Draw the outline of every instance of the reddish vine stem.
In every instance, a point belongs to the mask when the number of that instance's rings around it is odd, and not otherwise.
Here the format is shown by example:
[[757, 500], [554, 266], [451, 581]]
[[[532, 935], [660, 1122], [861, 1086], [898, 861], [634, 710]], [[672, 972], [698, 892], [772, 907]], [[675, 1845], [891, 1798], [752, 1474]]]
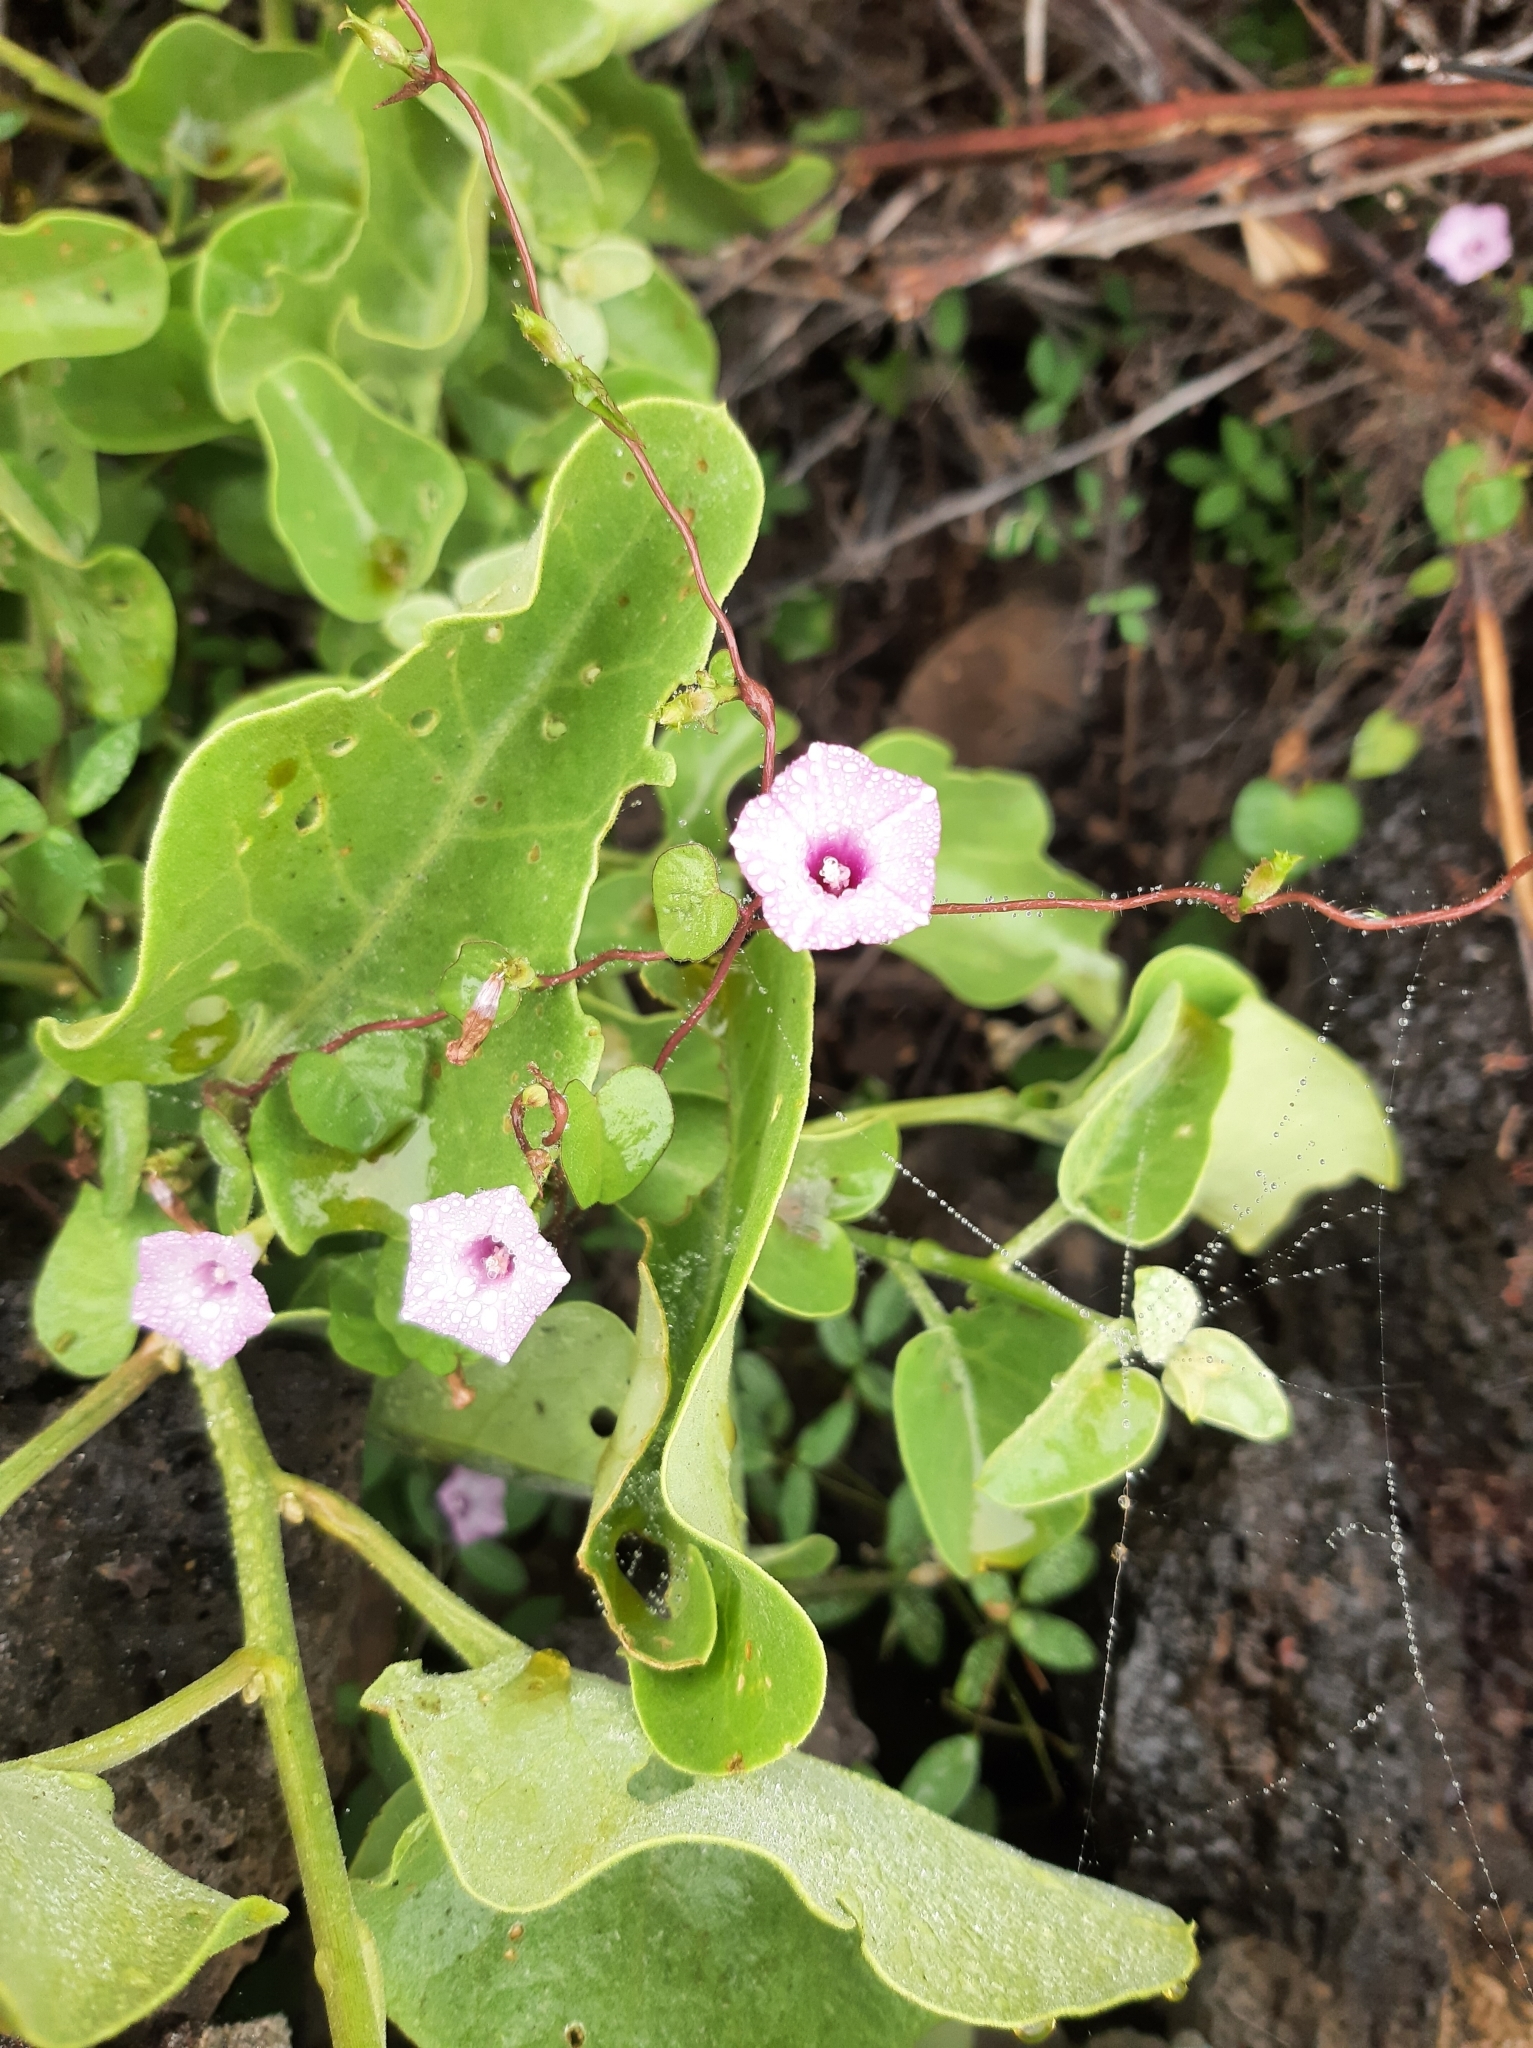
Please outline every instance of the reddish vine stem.
[[616, 962], [643, 964], [654, 963], [670, 958], [666, 952], [619, 948], [613, 948], [597, 954], [569, 969], [555, 974], [539, 977], [540, 988], [554, 987], [586, 976]]
[[677, 1048], [697, 1025], [716, 999], [744, 941], [759, 925], [757, 906], [751, 898], [746, 900], [732, 933], [722, 949], [716, 969], [709, 986], [695, 1007], [674, 1029], [661, 1048], [654, 1062], [654, 1071], [661, 1072]]
[[[775, 772], [775, 702], [768, 689], [747, 671], [734, 628], [711, 589], [697, 543], [687, 519], [664, 488], [638, 438], [603, 420], [636, 462], [656, 502], [675, 529], [686, 551], [696, 588], [724, 640], [732, 662], [741, 699], [764, 728], [763, 794], [771, 788]], [[411, 0], [396, 0], [421, 42], [413, 76], [401, 89], [379, 104], [386, 106], [417, 97], [436, 83], [451, 92], [473, 123], [492, 183], [516, 245], [532, 310], [542, 319], [544, 314], [532, 256], [503, 175], [488, 124], [470, 92], [438, 61], [434, 40]]]
[[1298, 904], [1337, 924], [1360, 931], [1390, 931], [1456, 923], [1480, 914], [1511, 894], [1523, 877], [1533, 873], [1532, 852], [1516, 862], [1498, 882], [1462, 903], [1389, 916], [1343, 909], [1305, 890], [1281, 891], [1257, 903], [1243, 906], [1240, 896], [1207, 885], [1191, 884], [1152, 890], [1122, 897], [1068, 899], [1056, 896], [975, 903], [934, 903], [932, 915], [963, 915], [1068, 910], [1110, 914], [1174, 903], [1202, 904], [1217, 909], [1233, 923]]
[[[219, 1091], [251, 1102], [260, 1098], [294, 1063], [300, 1055], [297, 1049], [278, 1056], [255, 1082], [244, 1084], [217, 1078], [203, 1084], [203, 1098], [208, 1107], [213, 1107], [212, 1094]], [[373, 1033], [424, 1028], [445, 1021], [449, 1014], [445, 1009], [411, 1018], [371, 1021], [352, 1027], [320, 1045], [316, 1050], [327, 1055], [336, 1052], [357, 1038]]]

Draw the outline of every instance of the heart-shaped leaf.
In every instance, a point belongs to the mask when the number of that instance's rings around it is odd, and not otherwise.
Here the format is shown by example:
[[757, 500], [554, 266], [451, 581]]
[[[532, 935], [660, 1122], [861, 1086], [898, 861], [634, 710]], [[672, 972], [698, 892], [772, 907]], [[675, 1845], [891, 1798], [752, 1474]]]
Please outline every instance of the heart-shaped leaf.
[[1490, 450], [1476, 443], [1462, 442], [1443, 450], [1428, 466], [1422, 480], [1422, 504], [1443, 545], [1457, 546], [1486, 541], [1504, 532], [1516, 523], [1524, 502], [1523, 484], [1516, 470], [1502, 467]]
[[1166, 1396], [1194, 1422], [1206, 1423], [1257, 1442], [1273, 1441], [1288, 1436], [1292, 1427], [1292, 1408], [1280, 1381], [1242, 1340], [1223, 1330], [1204, 1328], [1195, 1330], [1167, 1359], [1162, 1381]]
[[177, 1993], [209, 1958], [283, 1921], [286, 1909], [259, 1896], [234, 1900], [179, 1874], [112, 1825], [113, 1793], [103, 1779], [14, 1763], [0, 1770], [0, 1915], [7, 1932], [0, 1954], [0, 2025], [40, 2048], [84, 2048], [115, 2036]]
[[698, 843], [668, 848], [655, 862], [652, 879], [653, 899], [661, 946], [675, 960], [687, 962], [705, 960], [722, 949], [739, 919], [740, 903], [720, 887], [717, 863], [712, 852]]
[[369, 1429], [423, 1457], [505, 1474], [531, 1473], [560, 1482], [565, 1488], [589, 1490], [624, 1399], [634, 1366], [634, 1335], [616, 1316], [592, 1302], [558, 1302], [540, 1317], [507, 1366], [472, 1358], [464, 1367], [464, 1382], [476, 1398], [470, 1407], [456, 1407], [439, 1381], [416, 1364], [375, 1390], [369, 1414]]
[[933, 2012], [981, 2025], [1038, 2030], [1054, 2018], [1172, 1989], [1196, 1967], [1191, 1930], [1166, 1909], [1047, 1865], [944, 1819], [872, 1779], [797, 1752], [743, 1778], [688, 1777], [660, 1765], [645, 1740], [625, 1688], [569, 1668], [561, 1656], [519, 1649], [479, 1671], [443, 1678], [397, 1664], [373, 1684], [364, 1704], [388, 1713], [460, 1886], [503, 1916], [536, 1912], [569, 1896], [603, 1870], [664, 1844], [704, 1841], [762, 1856], [784, 1872], [810, 1912], [831, 1927], [858, 1933], [869, 1964], [890, 1989]]
[[1139, 1368], [1117, 1366], [1122, 1333], [1110, 1330], [1091, 1343], [1026, 1420], [989, 1455], [978, 1478], [981, 1489], [1003, 1505], [1017, 1510], [1039, 1507], [1099, 1489], [1146, 1462], [1160, 1439], [1164, 1406], [1159, 1382]]
[[1322, 862], [1349, 851], [1362, 830], [1362, 811], [1356, 795], [1342, 783], [1314, 782], [1295, 795], [1279, 782], [1261, 777], [1245, 785], [1236, 800], [1231, 816], [1231, 833], [1240, 849], [1255, 861], [1283, 851], [1311, 862]]
[[167, 310], [168, 278], [161, 251], [146, 233], [121, 220], [100, 214], [44, 210], [15, 228], [0, 226], [0, 375], [25, 362], [47, 357], [108, 355], [135, 347], [155, 332]]
[[323, 1143], [354, 1154], [371, 1154], [421, 1106], [426, 1049], [422, 1032], [369, 1033], [330, 1054], [315, 1051], [301, 1054], [288, 1073], [288, 1088], [293, 1108], [305, 1128]]
[[584, 1207], [619, 1201], [640, 1185], [670, 1143], [675, 1126], [675, 1114], [663, 1079], [649, 1067], [633, 1066], [612, 1073], [595, 1096], [581, 1081], [572, 1082], [567, 1091], [569, 1118], [559, 1155], [575, 1199]]

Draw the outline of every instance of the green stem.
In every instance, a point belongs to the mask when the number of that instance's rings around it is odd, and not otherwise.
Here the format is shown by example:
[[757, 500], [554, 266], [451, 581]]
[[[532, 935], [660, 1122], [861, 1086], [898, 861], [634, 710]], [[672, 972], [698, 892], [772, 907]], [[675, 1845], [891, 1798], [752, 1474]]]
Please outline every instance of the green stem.
[[297, 1476], [273, 1470], [272, 1478], [280, 1510], [286, 1518], [308, 1521], [361, 1556], [469, 1667], [476, 1667], [524, 1646], [443, 1585], [421, 1562], [360, 1507], [332, 1490]]
[[1024, 1266], [1033, 1253], [1061, 1230], [1071, 1219], [1061, 1200], [1056, 1200], [1041, 1212], [1039, 1216], [1012, 1237], [993, 1257], [993, 1263], [998, 1270]]
[[908, 1241], [864, 1231], [852, 1225], [843, 1224], [847, 1236], [858, 1249], [892, 1268], [904, 1263], [923, 1271], [972, 1286], [1055, 1316], [1068, 1315], [1104, 1329], [1117, 1327], [1116, 1320], [1081, 1306], [1047, 1284], [1022, 1271], [1005, 1269], [988, 1260], [955, 1253], [930, 1240]]
[[325, 1772], [304, 1681], [285, 1570], [274, 1463], [236, 1363], [214, 1369], [192, 1366], [212, 1443], [223, 1479], [247, 1648], [264, 1661], [261, 1699], [293, 1840], [316, 1953], [315, 1973], [323, 1991], [334, 2048], [383, 2048], [384, 2020], [374, 2001]]
[[0, 1515], [24, 1493], [141, 1396], [161, 1374], [176, 1369], [176, 1354], [158, 1338], [151, 1337], [128, 1359], [0, 1464]]
[[260, 0], [260, 35], [264, 43], [291, 43], [297, 38], [293, 0]]
[[983, 1126], [1019, 1132], [1024, 1128], [1018, 1121], [1018, 1096], [1008, 1088], [998, 1087], [993, 1090], [935, 1098], [893, 1100], [810, 1121], [804, 1128], [807, 1134], [836, 1135], [885, 1123], [907, 1129], [943, 1125]]
[[16, 1760], [28, 1765], [99, 1773], [122, 1764], [165, 1741], [231, 1697], [271, 1674], [267, 1661], [249, 1649], [241, 1649], [211, 1671], [149, 1709], [99, 1733], [64, 1746]]
[[25, 81], [35, 92], [76, 109], [100, 121], [107, 103], [104, 96], [4, 35], [0, 35], [0, 65]]
[[912, 1265], [903, 1260], [894, 1259], [888, 1262], [887, 1269], [898, 1281], [920, 1317], [924, 1329], [931, 1330], [942, 1327], [949, 1320], [947, 1312], [933, 1291]]

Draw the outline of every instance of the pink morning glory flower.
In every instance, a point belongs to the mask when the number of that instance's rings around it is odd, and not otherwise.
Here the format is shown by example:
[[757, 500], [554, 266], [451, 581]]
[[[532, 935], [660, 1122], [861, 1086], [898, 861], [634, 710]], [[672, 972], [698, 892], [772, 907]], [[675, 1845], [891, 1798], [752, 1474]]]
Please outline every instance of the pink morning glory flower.
[[400, 1319], [420, 1326], [506, 1364], [535, 1321], [569, 1282], [567, 1270], [541, 1235], [531, 1210], [518, 1188], [510, 1186], [465, 1197], [455, 1192], [410, 1208], [410, 1248]]
[[507, 1526], [505, 1507], [506, 1481], [502, 1478], [460, 1465], [453, 1467], [436, 1491], [436, 1502], [446, 1521], [453, 1542], [461, 1547], [503, 1535]]
[[266, 1327], [273, 1313], [265, 1288], [252, 1275], [261, 1248], [249, 1234], [226, 1236], [210, 1231], [166, 1231], [143, 1237], [138, 1248], [138, 1277], [130, 1306], [136, 1322], [178, 1346], [191, 1359], [210, 1368], [223, 1365]]
[[863, 943], [887, 943], [929, 922], [935, 887], [935, 864], [942, 822], [935, 789], [921, 780], [875, 764], [853, 748], [816, 743], [779, 775], [770, 791], [745, 804], [731, 838], [745, 878], [761, 898], [762, 912], [770, 929], [793, 950], [831, 950]]
[[1426, 246], [1426, 256], [1454, 282], [1463, 285], [1474, 282], [1510, 261], [1513, 251], [1507, 208], [1495, 203], [1480, 205], [1462, 203], [1451, 206], [1435, 224]]

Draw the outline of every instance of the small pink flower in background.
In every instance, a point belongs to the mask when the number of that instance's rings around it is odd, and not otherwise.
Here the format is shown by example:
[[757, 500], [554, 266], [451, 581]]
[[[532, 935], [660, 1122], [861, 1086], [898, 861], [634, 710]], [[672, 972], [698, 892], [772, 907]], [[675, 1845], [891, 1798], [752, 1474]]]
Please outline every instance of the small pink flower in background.
[[1480, 205], [1461, 203], [1451, 207], [1439, 218], [1427, 242], [1426, 256], [1454, 282], [1463, 286], [1482, 278], [1508, 262], [1513, 254], [1508, 212], [1504, 206], [1494, 203]]
[[507, 1526], [505, 1507], [506, 1480], [456, 1464], [435, 1491], [436, 1502], [447, 1523], [453, 1542], [461, 1547], [503, 1535]]
[[250, 1234], [225, 1236], [209, 1231], [166, 1231], [144, 1237], [139, 1244], [137, 1282], [131, 1302], [136, 1322], [178, 1346], [188, 1357], [208, 1367], [220, 1367], [268, 1325], [273, 1313], [265, 1288], [251, 1275], [261, 1249]]
[[942, 822], [935, 789], [921, 780], [875, 764], [853, 748], [816, 743], [777, 777], [770, 792], [747, 802], [731, 837], [744, 877], [759, 896], [768, 927], [793, 950], [831, 950], [864, 943], [886, 943], [928, 923], [935, 890], [935, 864]]
[[506, 1364], [535, 1321], [569, 1282], [567, 1270], [540, 1234], [529, 1204], [514, 1185], [469, 1196], [453, 1193], [410, 1208], [410, 1250], [400, 1314], [402, 1320], [418, 1325]]

